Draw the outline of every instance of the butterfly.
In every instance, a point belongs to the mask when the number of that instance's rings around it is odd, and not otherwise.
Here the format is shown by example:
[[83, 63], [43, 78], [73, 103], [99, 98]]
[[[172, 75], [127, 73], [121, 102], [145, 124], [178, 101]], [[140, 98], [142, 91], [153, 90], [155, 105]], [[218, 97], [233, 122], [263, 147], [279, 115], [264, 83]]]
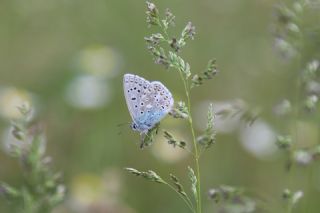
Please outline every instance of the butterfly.
[[129, 112], [133, 121], [132, 120], [131, 128], [136, 131], [138, 131], [145, 134], [164, 118], [171, 110], [173, 106], [174, 102], [172, 95], [170, 92], [161, 82], [157, 81], [150, 82], [139, 76], [131, 74], [125, 74], [123, 78], [123, 86], [125, 98]]

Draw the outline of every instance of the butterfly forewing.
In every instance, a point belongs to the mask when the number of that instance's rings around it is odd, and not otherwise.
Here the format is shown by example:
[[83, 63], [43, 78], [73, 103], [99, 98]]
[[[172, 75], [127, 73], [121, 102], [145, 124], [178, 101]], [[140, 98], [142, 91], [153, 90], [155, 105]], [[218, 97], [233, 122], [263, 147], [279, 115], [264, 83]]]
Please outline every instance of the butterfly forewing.
[[141, 99], [143, 92], [150, 84], [148, 81], [138, 76], [130, 74], [125, 74], [123, 79], [123, 83], [125, 96], [126, 102], [131, 116], [134, 121], [137, 121], [135, 120], [139, 115], [139, 111], [141, 114]]

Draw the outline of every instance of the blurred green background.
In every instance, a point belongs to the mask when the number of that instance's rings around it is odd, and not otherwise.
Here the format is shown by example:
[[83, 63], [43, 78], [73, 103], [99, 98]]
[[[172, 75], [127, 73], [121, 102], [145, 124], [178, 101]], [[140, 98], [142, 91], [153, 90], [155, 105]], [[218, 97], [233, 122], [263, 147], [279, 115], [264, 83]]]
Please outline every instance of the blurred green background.
[[[131, 121], [125, 102], [122, 89], [122, 77], [124, 73], [134, 73], [151, 80], [158, 80], [164, 83], [174, 95], [176, 102], [184, 98], [183, 85], [178, 83], [178, 75], [154, 64], [143, 39], [152, 32], [145, 23], [145, 1], [85, 0], [0, 0], [0, 67], [1, 113], [0, 128], [5, 142], [10, 118], [16, 116], [14, 105], [24, 100], [31, 100], [36, 110], [35, 118], [45, 123], [47, 138], [47, 152], [53, 159], [55, 169], [63, 172], [69, 195], [65, 203], [57, 208], [56, 212], [143, 213], [188, 212], [183, 203], [165, 187], [136, 178], [123, 171], [123, 167], [132, 167], [143, 170], [153, 169], [163, 177], [168, 177], [169, 173], [174, 173], [187, 185], [186, 167], [193, 164], [191, 158], [180, 151], [169, 149], [161, 138], [151, 147], [139, 150], [139, 134], [130, 130], [127, 124], [118, 128], [118, 124]], [[292, 71], [294, 64], [280, 60], [274, 49], [272, 36], [270, 30], [275, 0], [173, 0], [164, 0], [155, 2], [162, 11], [168, 6], [176, 17], [176, 32], [180, 31], [189, 20], [196, 26], [196, 39], [188, 43], [182, 54], [191, 65], [192, 72], [200, 72], [205, 68], [207, 61], [213, 57], [217, 59], [220, 73], [212, 82], [192, 91], [193, 111], [199, 133], [206, 123], [204, 109], [210, 101], [222, 105], [231, 100], [242, 100], [265, 109], [256, 126], [250, 128], [242, 126], [235, 121], [222, 125], [221, 133], [217, 135], [217, 143], [201, 157], [202, 180], [205, 212], [213, 212], [213, 202], [206, 199], [207, 189], [223, 184], [246, 187], [254, 197], [261, 199], [271, 212], [283, 212], [284, 205], [281, 199], [282, 189], [304, 190], [306, 194], [295, 212], [319, 212], [320, 169], [315, 163], [311, 180], [308, 168], [296, 167], [288, 174], [284, 168], [287, 158], [273, 148], [277, 130], [283, 128], [284, 121], [273, 116], [270, 109], [280, 100], [294, 96], [291, 85], [295, 77]], [[4, 152], [0, 152], [0, 179], [14, 185], [21, 184], [22, 176], [17, 163]], [[167, 117], [162, 124], [163, 128], [171, 130], [186, 140], [190, 140], [185, 122]], [[319, 141], [319, 129], [312, 124], [308, 124], [311, 141]], [[1, 198], [0, 212], [10, 212], [10, 206]], [[264, 141], [260, 147], [258, 140]]]

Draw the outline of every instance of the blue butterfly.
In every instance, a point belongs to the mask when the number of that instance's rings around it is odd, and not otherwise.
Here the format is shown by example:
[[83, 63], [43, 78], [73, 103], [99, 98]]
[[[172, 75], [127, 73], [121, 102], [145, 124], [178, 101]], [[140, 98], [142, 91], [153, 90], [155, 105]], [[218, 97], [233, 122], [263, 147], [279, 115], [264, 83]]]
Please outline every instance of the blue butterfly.
[[125, 74], [123, 78], [123, 85], [126, 102], [131, 116], [133, 121], [131, 125], [132, 129], [141, 133], [147, 133], [151, 129], [166, 116], [173, 107], [174, 101], [172, 95], [168, 89], [160, 82], [156, 81], [150, 82], [139, 76], [131, 74]]

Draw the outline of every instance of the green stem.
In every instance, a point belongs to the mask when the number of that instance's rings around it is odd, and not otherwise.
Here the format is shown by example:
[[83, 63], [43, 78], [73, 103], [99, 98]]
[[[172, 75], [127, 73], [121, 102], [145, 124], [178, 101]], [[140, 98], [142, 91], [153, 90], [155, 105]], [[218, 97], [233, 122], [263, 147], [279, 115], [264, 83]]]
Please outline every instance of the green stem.
[[170, 43], [170, 38], [166, 28], [163, 24], [159, 18], [157, 21], [157, 22], [160, 27], [163, 31], [163, 32], [165, 35], [165, 42]]
[[168, 183], [164, 181], [165, 186], [166, 185], [175, 192], [179, 195], [179, 196], [186, 204], [193, 213], [195, 213], [195, 210], [193, 205], [189, 197], [185, 197], [180, 193], [171, 185]]
[[[202, 213], [201, 206], [201, 187], [200, 174], [199, 157], [200, 157], [199, 153], [193, 125], [193, 122], [191, 114], [191, 104], [189, 90], [188, 82], [183, 76], [183, 74], [180, 67], [178, 66], [179, 67], [175, 67], [179, 72], [181, 78], [183, 82], [188, 104], [188, 113], [189, 115], [188, 120], [190, 127], [192, 135], [193, 140], [192, 138], [194, 148], [194, 152], [193, 157], [195, 160], [196, 171], [197, 183], [197, 196], [196, 203], [197, 209], [196, 213]], [[160, 27], [165, 35], [165, 40], [170, 46], [170, 38], [166, 28], [162, 23], [160, 19], [158, 19], [157, 22]], [[180, 193], [178, 195], [182, 196]]]
[[196, 201], [197, 205], [197, 213], [201, 213], [202, 211], [201, 206], [202, 208], [201, 201], [201, 185], [200, 170], [199, 157], [200, 157], [199, 153], [193, 125], [193, 122], [191, 114], [191, 104], [189, 90], [188, 83], [184, 77], [183, 78], [183, 74], [179, 69], [180, 76], [183, 82], [186, 95], [187, 99], [188, 111], [188, 115], [189, 113], [188, 119], [192, 135], [192, 139], [195, 152], [194, 155], [196, 169], [197, 183], [197, 197]]

